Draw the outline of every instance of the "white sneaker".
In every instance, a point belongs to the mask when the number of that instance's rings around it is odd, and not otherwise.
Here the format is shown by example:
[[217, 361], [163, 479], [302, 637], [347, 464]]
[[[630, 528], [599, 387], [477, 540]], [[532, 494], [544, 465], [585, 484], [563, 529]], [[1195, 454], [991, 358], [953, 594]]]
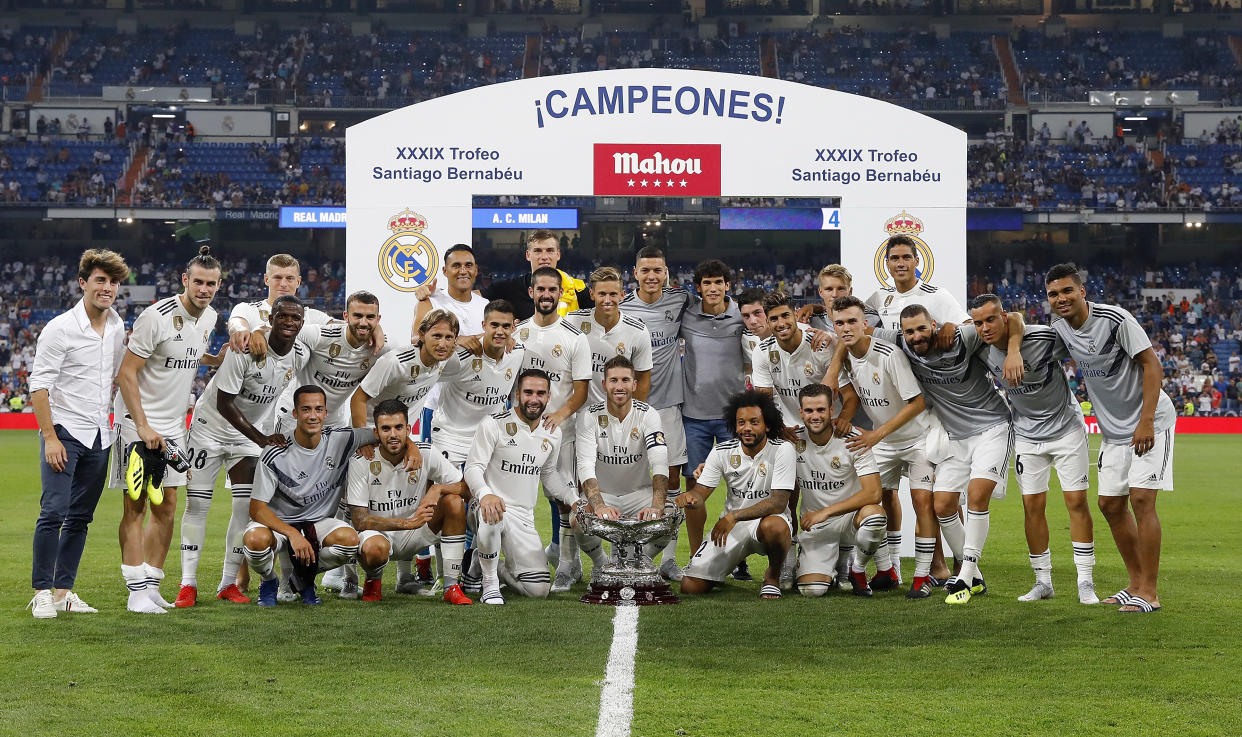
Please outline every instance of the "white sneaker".
[[45, 589], [37, 591], [27, 607], [32, 611], [33, 617], [41, 619], [54, 618], [57, 616], [57, 609], [50, 590]]
[[1088, 580], [1078, 582], [1078, 595], [1080, 603], [1086, 605], [1093, 605], [1099, 603], [1099, 599], [1095, 591], [1093, 581]]
[[74, 592], [70, 591], [60, 600], [55, 602], [55, 607], [58, 612], [91, 613], [98, 613], [97, 609], [89, 605], [85, 602]]
[[1037, 581], [1033, 587], [1028, 593], [1018, 597], [1018, 600], [1024, 602], [1031, 602], [1046, 599], [1050, 599], [1054, 597], [1054, 591], [1052, 585], [1047, 583]]
[[341, 566], [324, 573], [320, 588], [339, 592], [343, 590], [345, 577], [345, 567]]
[[551, 591], [554, 593], [560, 593], [569, 591], [574, 583], [573, 571], [558, 569], [551, 585]]
[[281, 580], [278, 590], [277, 599], [278, 603], [293, 603], [299, 601], [300, 598], [296, 592], [294, 592], [291, 586], [290, 579], [287, 577]]
[[345, 573], [339, 595], [340, 599], [357, 600], [360, 596], [360, 590], [356, 570], [353, 565], [345, 567]]
[[154, 602], [150, 597], [147, 589], [131, 592], [127, 604], [127, 610], [131, 612], [149, 614], [165, 614], [167, 610]]
[[779, 579], [779, 586], [782, 590], [787, 591], [792, 590], [794, 586], [795, 572], [795, 561], [788, 556], [782, 566]]
[[683, 570], [681, 569], [673, 558], [665, 558], [662, 562], [659, 568], [659, 573], [664, 580], [673, 581], [681, 581], [684, 576]]

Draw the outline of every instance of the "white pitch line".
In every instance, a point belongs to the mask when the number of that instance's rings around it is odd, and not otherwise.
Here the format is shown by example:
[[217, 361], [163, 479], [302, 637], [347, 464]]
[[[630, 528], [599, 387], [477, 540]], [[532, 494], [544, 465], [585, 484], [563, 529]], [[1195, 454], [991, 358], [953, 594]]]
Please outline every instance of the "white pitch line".
[[633, 712], [633, 694], [636, 650], [638, 638], [637, 626], [640, 607], [633, 605], [616, 606], [613, 638], [607, 665], [604, 683], [601, 691], [600, 706], [596, 737], [629, 737]]

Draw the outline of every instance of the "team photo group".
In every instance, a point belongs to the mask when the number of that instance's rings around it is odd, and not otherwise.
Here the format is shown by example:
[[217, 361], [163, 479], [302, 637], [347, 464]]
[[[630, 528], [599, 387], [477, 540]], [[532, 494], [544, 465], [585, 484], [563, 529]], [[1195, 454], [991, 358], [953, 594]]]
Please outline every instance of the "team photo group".
[[[538, 230], [525, 238], [530, 274], [478, 288], [481, 265], [466, 244], [446, 249], [437, 278], [417, 290], [414, 324], [380, 328], [384, 304], [369, 291], [351, 293], [342, 314], [327, 314], [298, 300], [301, 264], [285, 253], [266, 260], [267, 299], [231, 306], [223, 349], [210, 353], [219, 315], [212, 305], [230, 273], [205, 245], [184, 267], [181, 292], [145, 307], [129, 332], [113, 305], [130, 269], [117, 252], [88, 249], [77, 269], [82, 299], [39, 333], [29, 388], [42, 439], [40, 515], [34, 527], [31, 605], [36, 619], [95, 612], [74, 586], [95, 507], [121, 501], [120, 568], [131, 613], [156, 614], [198, 606], [320, 604], [323, 590], [371, 603], [396, 594], [435, 596], [452, 605], [503, 605], [510, 597], [546, 597], [584, 587], [584, 556], [598, 569], [613, 553], [608, 542], [582, 530], [582, 516], [645, 521], [684, 511], [685, 525], [645, 548], [685, 602], [731, 580], [759, 580], [762, 599], [890, 591], [960, 606], [988, 591], [985, 554], [992, 500], [1005, 497], [1011, 467], [1020, 493], [1033, 584], [1020, 603], [1053, 598], [1053, 549], [1073, 558], [1077, 600], [1126, 613], [1157, 612], [1161, 532], [1155, 499], [1173, 488], [1174, 406], [1161, 388], [1162, 368], [1151, 341], [1130, 311], [1093, 301], [1075, 264], [1056, 264], [1043, 275], [1051, 324], [1029, 324], [997, 296], [984, 293], [963, 306], [947, 290], [922, 280], [916, 241], [898, 234], [881, 249], [892, 286], [855, 296], [850, 271], [831, 263], [817, 273], [819, 301], [802, 305], [780, 291], [736, 290], [732, 269], [715, 259], [695, 267], [692, 290], [671, 287], [665, 253], [646, 245], [629, 262], [595, 268], [582, 282], [558, 268], [562, 249], [556, 234]], [[1107, 526], [1126, 573], [1095, 588], [1095, 507]], [[1063, 364], [1070, 359], [1082, 374], [1102, 441], [1097, 455]], [[225, 550], [214, 599], [198, 578], [203, 547]], [[227, 528], [208, 526], [208, 512], [222, 475], [232, 503]], [[1067, 508], [1069, 541], [1051, 534], [1045, 512], [1050, 490]], [[180, 585], [170, 603], [162, 585], [179, 520]], [[903, 518], [913, 512], [913, 569], [902, 570]], [[196, 400], [191, 389], [202, 365], [215, 371]], [[544, 496], [552, 518], [550, 542], [539, 535]], [[676, 558], [683, 535], [691, 556]]]

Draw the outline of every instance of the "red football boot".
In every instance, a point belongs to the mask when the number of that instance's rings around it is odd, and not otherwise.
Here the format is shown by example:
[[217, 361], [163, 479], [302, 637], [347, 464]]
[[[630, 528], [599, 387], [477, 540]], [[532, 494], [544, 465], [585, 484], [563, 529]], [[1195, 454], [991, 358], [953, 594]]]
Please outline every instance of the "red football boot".
[[474, 603], [464, 592], [462, 588], [459, 584], [454, 584], [446, 589], [443, 597], [443, 601], [456, 605], [470, 605]]
[[370, 602], [382, 600], [382, 579], [368, 579], [365, 581], [362, 592], [361, 600]]
[[180, 587], [179, 593], [174, 603], [175, 608], [189, 608], [195, 606], [197, 595], [197, 589], [193, 586], [184, 585]]
[[236, 584], [230, 584], [218, 592], [216, 596], [219, 600], [242, 604], [250, 603], [251, 599], [244, 593], [240, 589]]

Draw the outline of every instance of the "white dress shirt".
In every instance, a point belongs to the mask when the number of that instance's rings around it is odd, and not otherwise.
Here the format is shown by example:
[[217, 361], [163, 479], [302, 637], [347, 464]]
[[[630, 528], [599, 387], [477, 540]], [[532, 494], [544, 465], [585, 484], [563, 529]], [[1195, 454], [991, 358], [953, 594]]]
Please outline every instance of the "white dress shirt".
[[91, 326], [83, 301], [79, 300], [73, 308], [48, 322], [38, 337], [34, 366], [28, 382], [31, 394], [41, 389], [48, 391], [53, 423], [61, 426], [86, 447], [92, 448], [98, 433], [102, 449], [113, 443], [113, 432], [109, 418], [112, 402], [113, 383], [124, 354], [125, 325], [115, 310], [109, 308], [102, 338]]

